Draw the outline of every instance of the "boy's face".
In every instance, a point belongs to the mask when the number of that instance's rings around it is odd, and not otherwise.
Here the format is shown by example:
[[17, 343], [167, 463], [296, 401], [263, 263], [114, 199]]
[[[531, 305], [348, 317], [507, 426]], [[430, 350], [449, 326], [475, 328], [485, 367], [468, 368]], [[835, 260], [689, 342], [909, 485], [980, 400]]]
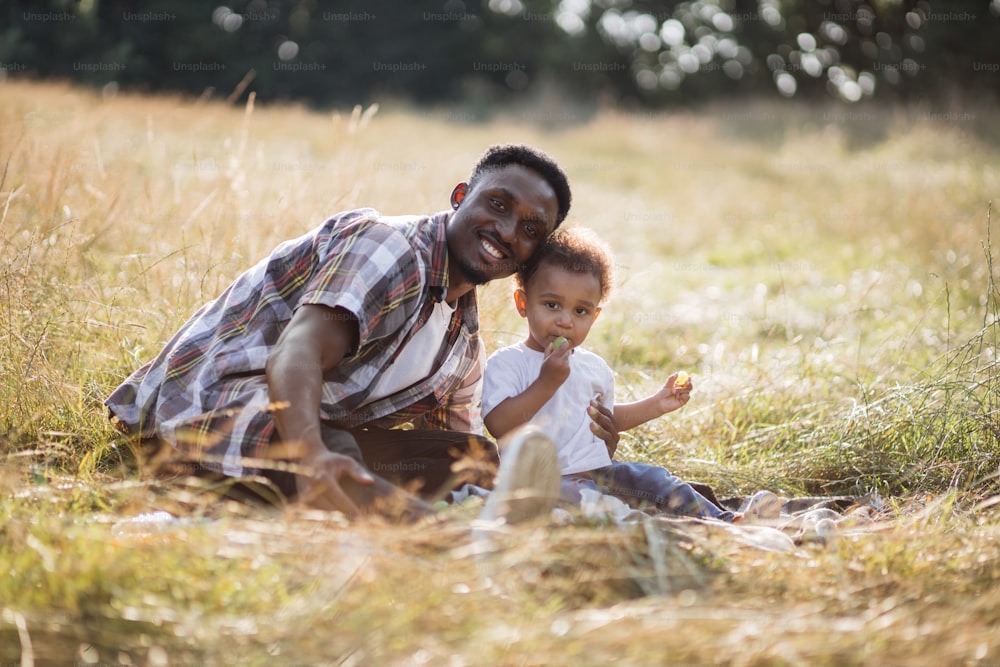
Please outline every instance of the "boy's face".
[[539, 266], [526, 287], [515, 292], [515, 304], [520, 315], [528, 320], [529, 334], [527, 342], [528, 347], [537, 351], [546, 351], [554, 340], [562, 335], [573, 348], [584, 342], [600, 310], [601, 287], [599, 278], [591, 273], [577, 273], [548, 263]]

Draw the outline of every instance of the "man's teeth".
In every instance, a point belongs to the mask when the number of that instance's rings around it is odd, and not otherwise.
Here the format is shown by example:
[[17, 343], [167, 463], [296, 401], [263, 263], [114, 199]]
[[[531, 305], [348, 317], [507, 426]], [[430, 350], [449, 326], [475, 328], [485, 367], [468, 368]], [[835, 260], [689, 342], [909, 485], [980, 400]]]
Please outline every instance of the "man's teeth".
[[498, 259], [503, 259], [504, 255], [501, 251], [484, 239], [481, 243], [482, 247], [486, 250], [488, 254]]

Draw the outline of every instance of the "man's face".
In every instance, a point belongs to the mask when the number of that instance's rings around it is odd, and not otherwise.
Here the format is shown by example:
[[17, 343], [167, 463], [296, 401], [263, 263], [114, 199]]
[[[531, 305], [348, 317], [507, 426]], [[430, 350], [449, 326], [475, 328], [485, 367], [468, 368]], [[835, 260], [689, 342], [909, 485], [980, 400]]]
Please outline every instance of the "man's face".
[[457, 269], [461, 277], [475, 285], [510, 276], [527, 261], [538, 247], [555, 228], [558, 211], [558, 201], [553, 189], [544, 178], [532, 170], [519, 165], [509, 165], [483, 174], [461, 200], [448, 224], [447, 233], [449, 256], [453, 271]]

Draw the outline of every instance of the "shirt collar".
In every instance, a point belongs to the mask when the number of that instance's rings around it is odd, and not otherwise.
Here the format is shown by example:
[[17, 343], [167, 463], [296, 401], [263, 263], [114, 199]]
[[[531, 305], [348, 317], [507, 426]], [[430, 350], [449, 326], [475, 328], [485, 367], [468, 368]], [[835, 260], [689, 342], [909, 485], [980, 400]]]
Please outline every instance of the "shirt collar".
[[432, 216], [429, 225], [427, 239], [430, 250], [430, 261], [428, 277], [428, 286], [435, 301], [442, 301], [446, 295], [449, 283], [448, 276], [449, 258], [448, 260], [447, 225], [453, 211], [444, 211]]

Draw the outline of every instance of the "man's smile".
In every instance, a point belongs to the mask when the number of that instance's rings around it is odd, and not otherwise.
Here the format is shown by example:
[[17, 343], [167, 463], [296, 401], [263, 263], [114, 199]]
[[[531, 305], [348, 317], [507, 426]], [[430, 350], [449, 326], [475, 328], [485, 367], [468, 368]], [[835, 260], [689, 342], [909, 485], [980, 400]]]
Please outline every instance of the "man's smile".
[[497, 259], [505, 259], [508, 255], [495, 244], [485, 237], [481, 237], [481, 247], [491, 256]]

